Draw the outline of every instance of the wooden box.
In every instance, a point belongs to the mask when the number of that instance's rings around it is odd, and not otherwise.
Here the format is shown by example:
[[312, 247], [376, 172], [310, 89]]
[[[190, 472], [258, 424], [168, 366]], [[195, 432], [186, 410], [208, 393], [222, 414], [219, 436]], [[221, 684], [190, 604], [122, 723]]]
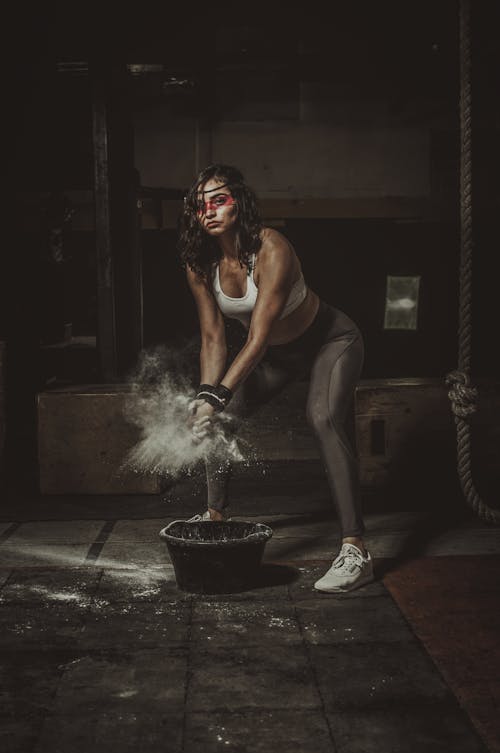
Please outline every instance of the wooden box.
[[128, 451], [138, 439], [136, 428], [124, 419], [124, 403], [128, 393], [127, 385], [88, 385], [74, 386], [42, 392], [37, 395], [38, 424], [39, 485], [42, 494], [150, 494], [157, 493], [159, 489], [158, 478], [152, 475], [139, 475], [121, 467]]
[[[443, 379], [377, 379], [361, 381], [356, 390], [355, 405], [356, 440], [362, 486], [367, 489], [381, 490], [398, 494], [427, 494], [439, 488], [456, 488], [457, 478], [455, 426]], [[125, 421], [123, 408], [128, 392], [127, 385], [86, 385], [42, 392], [38, 396], [38, 430], [40, 489], [44, 494], [71, 493], [94, 494], [156, 494], [161, 486], [157, 476], [139, 475], [122, 469], [123, 460], [138, 438], [137, 429]], [[301, 382], [292, 385], [244, 425], [241, 435], [250, 457], [266, 461], [319, 460], [318, 448], [305, 419], [307, 383]], [[490, 485], [499, 477], [500, 419], [500, 395], [490, 386], [482, 384], [480, 410], [473, 422], [474, 470], [479, 483], [485, 477]]]
[[363, 380], [357, 388], [355, 405], [357, 445], [362, 485], [368, 487], [397, 487], [403, 492], [428, 484], [444, 483], [455, 476], [455, 429], [444, 380], [407, 378]]
[[[356, 391], [356, 424], [357, 446], [360, 464], [361, 482], [364, 487], [392, 489], [402, 493], [432, 493], [433, 489], [457, 487], [457, 444], [455, 423], [444, 379], [423, 378], [394, 379], [362, 380]], [[471, 422], [473, 477], [479, 491], [489, 489], [499, 477], [500, 465], [500, 394], [497, 383], [482, 379], [474, 382], [479, 389], [479, 407]]]

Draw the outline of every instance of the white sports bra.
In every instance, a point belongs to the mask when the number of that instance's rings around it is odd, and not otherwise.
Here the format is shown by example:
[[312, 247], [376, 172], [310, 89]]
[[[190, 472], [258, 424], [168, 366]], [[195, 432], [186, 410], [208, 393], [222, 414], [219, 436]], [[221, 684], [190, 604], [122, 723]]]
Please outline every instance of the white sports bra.
[[[252, 254], [250, 268], [247, 275], [247, 284], [245, 296], [235, 298], [226, 295], [221, 289], [219, 273], [219, 264], [216, 265], [213, 280], [213, 284], [214, 296], [221, 311], [225, 316], [239, 320], [247, 330], [249, 327], [251, 318], [257, 297], [258, 289], [254, 281], [253, 272], [255, 265], [255, 254]], [[291, 313], [302, 303], [306, 296], [307, 292], [307, 287], [302, 272], [299, 279], [294, 283], [285, 306], [279, 318], [280, 320]]]

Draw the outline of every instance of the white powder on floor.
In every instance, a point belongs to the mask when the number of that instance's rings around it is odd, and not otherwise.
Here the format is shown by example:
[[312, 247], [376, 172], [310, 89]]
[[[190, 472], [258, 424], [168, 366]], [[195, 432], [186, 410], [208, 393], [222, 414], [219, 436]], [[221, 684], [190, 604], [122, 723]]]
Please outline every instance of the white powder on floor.
[[74, 603], [81, 605], [89, 598], [77, 591], [55, 590], [42, 585], [32, 584], [16, 584], [10, 587], [6, 598], [2, 597], [2, 601], [12, 599], [12, 597], [21, 594], [28, 602], [31, 595], [38, 599], [41, 598], [44, 600], [69, 603]]

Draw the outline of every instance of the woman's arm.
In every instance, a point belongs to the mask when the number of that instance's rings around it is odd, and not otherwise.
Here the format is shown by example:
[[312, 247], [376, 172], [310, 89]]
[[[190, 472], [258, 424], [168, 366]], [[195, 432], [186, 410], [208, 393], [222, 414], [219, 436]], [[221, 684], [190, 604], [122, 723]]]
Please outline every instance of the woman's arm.
[[200, 364], [200, 383], [218, 385], [226, 369], [227, 357], [227, 348], [224, 321], [222, 314], [206, 281], [187, 266], [187, 280], [196, 303], [199, 317], [201, 337]]
[[294, 266], [293, 252], [288, 242], [279, 233], [271, 232], [267, 237], [259, 253], [259, 289], [246, 342], [232, 363], [229, 369], [220, 381], [233, 392], [247, 377], [257, 365], [265, 353], [273, 324], [279, 317], [284, 308], [292, 287], [292, 281]]

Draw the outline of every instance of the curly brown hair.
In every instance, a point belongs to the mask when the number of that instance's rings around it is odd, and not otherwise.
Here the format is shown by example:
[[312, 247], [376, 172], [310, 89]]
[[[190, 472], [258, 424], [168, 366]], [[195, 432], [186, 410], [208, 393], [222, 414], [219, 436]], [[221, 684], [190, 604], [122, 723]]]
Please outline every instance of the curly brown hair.
[[198, 219], [199, 191], [209, 180], [214, 179], [228, 187], [238, 207], [235, 244], [240, 264], [250, 267], [250, 256], [259, 250], [262, 243], [261, 238], [262, 222], [258, 211], [256, 194], [245, 182], [243, 174], [237, 168], [222, 164], [213, 164], [201, 171], [184, 198], [184, 207], [180, 220], [180, 228], [178, 246], [183, 267], [188, 266], [200, 276], [209, 279], [213, 263], [221, 259], [221, 251], [216, 239], [209, 236], [203, 229]]

